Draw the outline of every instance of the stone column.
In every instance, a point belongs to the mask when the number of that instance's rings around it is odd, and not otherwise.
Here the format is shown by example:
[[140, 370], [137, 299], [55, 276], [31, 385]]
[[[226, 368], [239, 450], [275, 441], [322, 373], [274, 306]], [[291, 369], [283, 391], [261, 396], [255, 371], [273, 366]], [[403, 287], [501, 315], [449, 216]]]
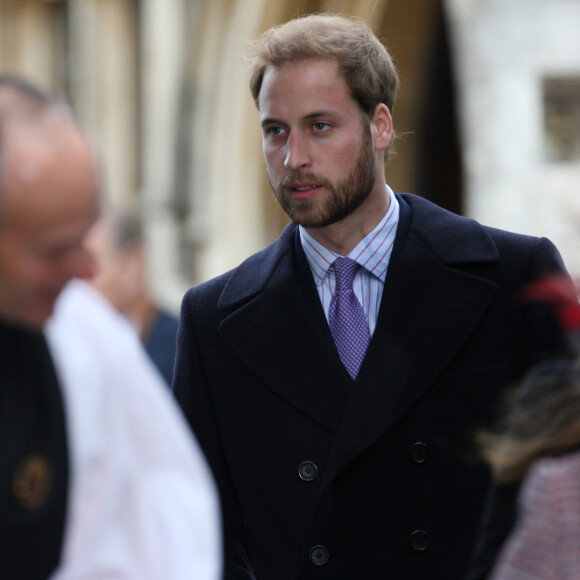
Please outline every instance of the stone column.
[[247, 42], [258, 33], [265, 0], [238, 0], [234, 4], [217, 0], [207, 7], [206, 24], [200, 53], [201, 59], [200, 73], [205, 76], [205, 83], [198, 88], [204, 93], [195, 117], [204, 128], [201, 132], [196, 129], [196, 137], [207, 150], [206, 185], [203, 191], [196, 191], [193, 195], [204, 196], [207, 219], [205, 226], [205, 244], [200, 256], [199, 275], [204, 279], [219, 274], [235, 265], [264, 245], [263, 182], [263, 165], [260, 160], [261, 156], [259, 118], [252, 102], [247, 83], [247, 77], [242, 56]]
[[487, 224], [524, 233], [549, 237], [559, 247], [572, 273], [580, 272], [580, 238], [578, 234], [580, 218], [576, 191], [580, 182], [580, 165], [578, 161], [554, 162], [546, 153], [544, 82], [546, 78], [580, 77], [580, 3], [563, 0], [505, 0], [501, 2], [488, 2], [484, 0], [446, 0], [445, 4], [450, 17], [458, 86], [463, 152], [467, 187], [465, 205], [467, 214]]
[[69, 3], [70, 79], [71, 97], [83, 125], [89, 133], [102, 160], [104, 190], [114, 206], [123, 206], [136, 198], [138, 186], [138, 128], [139, 102], [137, 90], [137, 29], [133, 3], [129, 0], [75, 0]]
[[63, 74], [62, 65], [64, 57], [63, 38], [58, 35], [60, 23], [57, 5], [31, 0], [2, 0], [0, 4], [0, 67], [2, 71], [20, 75], [48, 90], [63, 95]]
[[181, 279], [178, 226], [172, 200], [175, 182], [175, 171], [177, 155], [180, 93], [184, 68], [184, 54], [186, 27], [184, 1], [190, 2], [195, 0], [142, 0], [141, 5], [141, 64], [142, 138], [141, 142], [142, 178], [141, 202], [149, 270], [149, 282], [153, 294], [173, 310], [177, 309], [188, 282]]

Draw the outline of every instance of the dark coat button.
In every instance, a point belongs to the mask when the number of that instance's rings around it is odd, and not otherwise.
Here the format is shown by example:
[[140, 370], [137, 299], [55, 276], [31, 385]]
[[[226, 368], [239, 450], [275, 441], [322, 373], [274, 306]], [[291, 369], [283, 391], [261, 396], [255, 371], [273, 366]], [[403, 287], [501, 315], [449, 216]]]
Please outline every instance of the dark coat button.
[[327, 547], [320, 545], [312, 547], [309, 553], [309, 558], [312, 564], [319, 566], [325, 565], [329, 559], [329, 553]]
[[429, 457], [429, 450], [428, 445], [422, 442], [416, 442], [411, 446], [410, 453], [410, 457], [413, 462], [417, 464], [421, 464], [426, 462]]
[[318, 473], [318, 468], [313, 462], [309, 461], [305, 461], [300, 464], [299, 469], [299, 476], [302, 480], [307, 481], [312, 481], [317, 477]]
[[428, 536], [426, 532], [422, 530], [415, 530], [410, 536], [410, 540], [411, 546], [414, 551], [421, 552], [425, 551], [429, 545], [429, 541]]

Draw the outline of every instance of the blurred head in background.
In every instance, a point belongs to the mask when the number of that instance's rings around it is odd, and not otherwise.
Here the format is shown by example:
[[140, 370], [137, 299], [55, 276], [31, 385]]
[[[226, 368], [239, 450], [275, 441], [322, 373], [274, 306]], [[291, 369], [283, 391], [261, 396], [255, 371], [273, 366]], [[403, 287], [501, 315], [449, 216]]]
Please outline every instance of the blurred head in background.
[[146, 256], [140, 218], [137, 212], [122, 212], [109, 209], [89, 233], [86, 244], [96, 258], [97, 274], [92, 278], [91, 283], [119, 312], [127, 318], [138, 334], [146, 351], [168, 384], [172, 382], [178, 320], [173, 314], [165, 310], [155, 301], [148, 288]]

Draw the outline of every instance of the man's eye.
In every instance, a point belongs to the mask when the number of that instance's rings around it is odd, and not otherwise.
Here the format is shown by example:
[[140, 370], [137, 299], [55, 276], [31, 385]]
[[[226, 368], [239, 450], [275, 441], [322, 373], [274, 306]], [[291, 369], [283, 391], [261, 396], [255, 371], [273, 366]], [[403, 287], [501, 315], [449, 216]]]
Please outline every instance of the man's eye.
[[322, 132], [328, 130], [329, 126], [327, 123], [321, 122], [316, 122], [318, 123], [314, 123], [313, 127], [316, 132]]
[[274, 126], [266, 129], [266, 134], [272, 136], [279, 136], [283, 134], [283, 129], [280, 127]]
[[72, 250], [67, 247], [62, 247], [58, 247], [52, 248], [47, 249], [39, 254], [39, 255], [43, 260], [48, 261], [55, 262], [61, 259], [68, 253]]

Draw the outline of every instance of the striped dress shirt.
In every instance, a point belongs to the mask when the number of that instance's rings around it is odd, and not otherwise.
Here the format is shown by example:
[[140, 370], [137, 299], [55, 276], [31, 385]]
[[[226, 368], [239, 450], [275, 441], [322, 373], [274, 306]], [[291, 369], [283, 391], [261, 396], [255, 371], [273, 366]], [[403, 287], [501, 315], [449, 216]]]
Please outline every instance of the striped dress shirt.
[[[399, 219], [399, 205], [392, 190], [387, 186], [390, 202], [388, 211], [375, 229], [362, 239], [359, 243], [346, 257], [356, 261], [362, 267], [357, 271], [353, 284], [354, 292], [362, 306], [368, 323], [371, 337], [375, 329], [389, 262], [392, 252]], [[325, 314], [328, 321], [330, 302], [335, 289], [335, 276], [333, 263], [340, 255], [330, 250], [317, 241], [308, 233], [306, 229], [300, 226], [300, 233], [301, 243], [312, 272]]]

